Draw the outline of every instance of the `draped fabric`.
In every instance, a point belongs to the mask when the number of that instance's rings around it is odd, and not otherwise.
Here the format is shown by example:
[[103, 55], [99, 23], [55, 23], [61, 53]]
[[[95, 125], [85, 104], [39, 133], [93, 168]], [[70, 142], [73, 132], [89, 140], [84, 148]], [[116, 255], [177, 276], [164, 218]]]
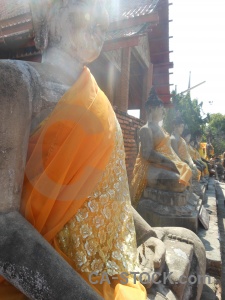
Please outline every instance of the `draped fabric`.
[[201, 172], [199, 171], [194, 163], [188, 150], [188, 147], [185, 140], [181, 137], [180, 137], [178, 145], [178, 150], [179, 156], [183, 162], [184, 161], [187, 162], [191, 169], [192, 169], [193, 179], [199, 181], [201, 176]]
[[[116, 277], [123, 272], [128, 272], [139, 271], [137, 264], [137, 253], [136, 238], [130, 200], [128, 182], [126, 172], [125, 159], [123, 141], [121, 130], [118, 122], [116, 122], [116, 130], [115, 145], [108, 163], [102, 176], [100, 181], [92, 193], [75, 215], [64, 227], [57, 236], [56, 243], [60, 249], [69, 259], [69, 261], [80, 274], [85, 273], [86, 277], [94, 272], [98, 275], [92, 277], [97, 282], [101, 281], [101, 275], [106, 274], [111, 278], [110, 282], [114, 285], [116, 281], [111, 279]], [[111, 284], [104, 283], [104, 291], [112, 288]], [[94, 287], [102, 291], [102, 284], [95, 284]], [[139, 290], [139, 297], [144, 296], [144, 291]], [[108, 293], [104, 293], [104, 299], [108, 298]], [[124, 284], [118, 289], [123, 292]], [[128, 283], [132, 284], [132, 277]], [[117, 280], [118, 284], [120, 284], [120, 280]], [[133, 299], [130, 295], [128, 299]], [[142, 286], [138, 283], [139, 288]], [[136, 293], [136, 290], [132, 292]]]
[[[148, 161], [142, 158], [141, 153], [141, 147], [139, 151], [134, 168], [132, 181], [131, 184], [131, 193], [132, 205], [137, 206], [143, 191], [147, 184], [147, 175], [148, 171], [152, 166], [160, 168], [164, 168], [163, 166], [153, 162]], [[162, 127], [163, 138], [159, 140], [155, 146], [154, 150], [162, 154], [169, 159], [174, 162], [177, 168], [180, 175], [179, 182], [181, 184], [187, 186], [189, 185], [189, 181], [192, 175], [192, 171], [187, 164], [181, 161], [181, 160], [174, 151], [171, 146], [170, 136]], [[165, 169], [169, 169], [165, 167]]]
[[[140, 283], [134, 284], [130, 276], [127, 284], [122, 284], [119, 279], [120, 271], [135, 271], [137, 260], [136, 238], [132, 214], [125, 166], [123, 142], [121, 131], [110, 103], [105, 95], [99, 88], [89, 69], [85, 68], [77, 81], [60, 100], [52, 113], [37, 129], [30, 137], [22, 198], [21, 212], [25, 217], [80, 275], [91, 285], [88, 277], [91, 271], [97, 271], [95, 278], [99, 283], [92, 286], [105, 300], [146, 299], [146, 290]], [[13, 300], [26, 299], [25, 297], [4, 281], [0, 286], [0, 299]], [[110, 282], [100, 283], [101, 274], [104, 270], [109, 274]], [[69, 235], [68, 241], [74, 240], [72, 256], [69, 248], [70, 244], [66, 243], [64, 238]], [[82, 259], [87, 260], [89, 264], [81, 264]], [[111, 278], [117, 273], [118, 280]], [[83, 213], [89, 207], [88, 214]], [[80, 253], [85, 250], [84, 256]]]
[[108, 100], [103, 93], [98, 87], [94, 79], [86, 67], [77, 81], [60, 100], [49, 118], [43, 122], [30, 138], [29, 144], [22, 199], [21, 212], [30, 223], [50, 242], [51, 242], [57, 233], [74, 215], [91, 193], [99, 180], [109, 160], [114, 145], [115, 131], [115, 118], [113, 110]]
[[208, 167], [207, 163], [206, 163], [201, 160], [201, 156], [199, 152], [196, 150], [198, 149], [196, 149], [189, 144], [188, 147], [189, 152], [193, 160], [200, 160], [202, 165], [205, 165], [205, 168], [202, 173], [204, 173], [201, 175], [205, 176], [209, 175]]

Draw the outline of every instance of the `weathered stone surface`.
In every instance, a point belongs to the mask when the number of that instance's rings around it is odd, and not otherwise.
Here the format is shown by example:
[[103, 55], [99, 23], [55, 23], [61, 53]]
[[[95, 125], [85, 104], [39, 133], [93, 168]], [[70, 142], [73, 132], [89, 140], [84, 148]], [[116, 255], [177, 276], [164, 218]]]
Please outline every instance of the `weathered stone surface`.
[[153, 300], [177, 300], [176, 296], [175, 296], [171, 290], [164, 285], [162, 284], [156, 284], [158, 285], [154, 285], [148, 292], [148, 298], [146, 299]]
[[204, 206], [201, 206], [201, 208], [199, 212], [199, 220], [205, 229], [208, 230], [209, 226], [209, 215], [207, 211]]
[[[161, 239], [165, 244], [169, 242], [169, 243], [174, 242], [175, 248], [178, 247], [178, 243], [182, 242], [184, 246], [181, 246], [181, 252], [187, 253], [183, 256], [190, 258], [191, 263], [189, 275], [194, 275], [204, 277], [205, 273], [206, 265], [205, 249], [200, 239], [191, 231], [187, 229], [183, 228], [166, 227], [162, 228], [157, 227], [153, 229], [157, 232], [157, 237]], [[203, 286], [203, 281], [199, 281], [198, 284], [199, 285], [195, 284], [190, 287], [189, 285], [185, 287], [183, 299], [191, 299], [195, 300], [200, 299]], [[184, 275], [188, 271], [187, 260], [184, 260], [182, 265], [178, 254], [174, 259], [175, 263], [170, 263], [167, 272], [173, 272], [179, 274], [184, 273]], [[176, 285], [175, 289], [177, 293], [176, 297], [179, 297], [179, 293], [183, 290], [176, 289]], [[167, 247], [168, 251], [172, 254], [173, 249], [171, 250]], [[193, 257], [191, 260], [192, 252], [193, 248]], [[179, 269], [181, 263], [181, 267], [179, 271]], [[168, 256], [166, 259], [168, 260]], [[174, 292], [173, 288], [171, 288]]]
[[205, 206], [210, 215], [209, 225], [209, 229], [207, 231], [203, 228], [199, 228], [198, 236], [202, 241], [204, 245], [206, 250], [207, 266], [207, 271], [210, 274], [220, 276], [221, 272], [221, 263], [222, 265], [221, 259], [220, 246], [218, 226], [217, 208], [216, 203], [215, 187], [215, 183], [213, 178], [209, 178], [208, 190], [206, 191], [207, 201], [206, 199], [207, 203], [203, 206]]
[[204, 285], [202, 295], [200, 300], [221, 300], [221, 298], [219, 294], [222, 292], [220, 291], [218, 291], [218, 280], [215, 278], [211, 276], [207, 275], [206, 277], [206, 281]]
[[184, 227], [189, 229], [197, 233], [198, 227], [198, 211], [195, 209], [193, 209], [193, 206], [188, 204], [184, 206], [175, 206], [158, 204], [157, 202], [150, 199], [142, 198], [139, 203], [137, 209], [138, 213], [145, 219], [147, 223], [151, 224], [153, 226], [173, 226]]
[[80, 299], [80, 300], [87, 299], [99, 300], [102, 299], [68, 264], [43, 238], [18, 212], [11, 212], [7, 214], [0, 214], [0, 274], [11, 283], [31, 299], [57, 300]]
[[143, 198], [152, 199], [150, 200], [155, 201], [159, 204], [165, 205], [168, 206], [183, 206], [187, 204], [188, 197], [188, 193], [186, 191], [182, 193], [179, 193], [167, 191], [163, 191], [150, 188], [145, 188], [143, 194]]
[[[167, 248], [166, 256], [166, 260], [167, 266], [170, 271], [173, 270], [170, 278], [167, 283], [177, 297], [177, 299], [183, 299], [184, 295], [191, 295], [191, 287], [188, 282], [188, 278], [190, 271], [193, 258], [193, 245], [189, 244], [185, 244], [180, 242], [176, 240], [166, 240], [165, 244]], [[172, 282], [174, 283], [170, 283], [170, 279]]]

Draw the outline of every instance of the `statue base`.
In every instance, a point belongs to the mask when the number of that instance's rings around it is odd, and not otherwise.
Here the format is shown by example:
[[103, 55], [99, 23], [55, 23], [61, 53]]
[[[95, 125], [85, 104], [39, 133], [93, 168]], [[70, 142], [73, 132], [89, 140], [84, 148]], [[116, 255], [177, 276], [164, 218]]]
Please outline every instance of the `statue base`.
[[187, 191], [182, 193], [168, 192], [163, 191], [149, 188], [146, 188], [140, 201], [137, 207], [138, 213], [153, 227], [163, 227], [167, 226], [180, 227], [184, 227], [191, 230], [197, 234], [198, 228], [198, 223], [199, 211], [201, 207], [201, 201], [198, 197], [191, 193]]

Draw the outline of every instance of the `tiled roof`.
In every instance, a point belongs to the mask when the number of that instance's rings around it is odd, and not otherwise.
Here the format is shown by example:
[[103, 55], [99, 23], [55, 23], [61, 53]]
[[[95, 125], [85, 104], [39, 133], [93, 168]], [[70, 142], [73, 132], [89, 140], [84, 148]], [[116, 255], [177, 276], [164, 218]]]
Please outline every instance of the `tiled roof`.
[[111, 31], [108, 32], [106, 37], [106, 41], [111, 40], [117, 39], [125, 37], [129, 37], [134, 35], [139, 34], [144, 32], [146, 27], [142, 25], [135, 26], [123, 29], [122, 29]]
[[[126, 20], [137, 17], [147, 15], [153, 12], [157, 5], [160, 0], [114, 0], [109, 2], [107, 8], [109, 13], [110, 23], [119, 21]], [[118, 30], [112, 30], [107, 33], [106, 40], [111, 40], [131, 36], [142, 33], [149, 27], [145, 24], [147, 23], [142, 23], [142, 24], [123, 29], [122, 27]]]
[[159, 0], [114, 0], [110, 1], [107, 7], [109, 12], [110, 22], [112, 22], [120, 20], [127, 19], [143, 15], [150, 14], [155, 8]]
[[0, 3], [0, 21], [10, 19], [16, 16], [24, 14], [28, 12], [30, 12], [29, 1], [30, 0], [1, 0]]
[[[27, 32], [27, 38], [32, 35], [32, 18], [30, 10], [29, 4], [31, 0], [0, 0], [0, 42], [3, 41], [0, 44], [3, 47], [8, 44], [10, 40], [15, 40], [19, 39], [21, 33], [21, 38], [24, 33]], [[108, 3], [107, 7], [111, 23], [116, 21], [127, 20], [135, 17], [142, 16], [149, 14], [154, 10], [159, 0], [112, 0], [107, 2]], [[123, 28], [112, 30], [108, 32], [106, 40], [111, 40], [120, 38], [124, 37], [128, 37], [142, 32], [146, 29], [146, 23], [142, 24], [123, 29]]]

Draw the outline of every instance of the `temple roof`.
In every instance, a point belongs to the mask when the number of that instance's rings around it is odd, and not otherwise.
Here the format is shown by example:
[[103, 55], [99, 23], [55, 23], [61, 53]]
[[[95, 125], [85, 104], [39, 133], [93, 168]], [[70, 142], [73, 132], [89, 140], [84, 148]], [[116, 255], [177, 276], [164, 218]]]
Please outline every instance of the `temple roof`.
[[[0, 5], [0, 49], [15, 48], [18, 40], [18, 46], [21, 46], [21, 41], [25, 43], [29, 40], [31, 41], [34, 38], [33, 33], [32, 17], [29, 5], [31, 0], [1, 0]], [[142, 20], [136, 23], [131, 22], [124, 26], [125, 23], [118, 23], [119, 22], [132, 19], [151, 14], [154, 10], [159, 0], [119, 0], [114, 0], [109, 2], [108, 3], [107, 8], [109, 13], [110, 25], [106, 40], [118, 39], [118, 38], [130, 36], [137, 34], [142, 33], [146, 27], [146, 23], [149, 23], [148, 19]]]
[[[153, 83], [156, 87], [158, 93], [164, 101], [168, 102], [170, 97], [169, 88], [169, 74], [168, 70], [173, 66], [169, 61], [169, 39], [168, 0], [112, 0], [106, 2], [110, 20], [110, 24], [103, 51], [107, 51], [115, 49], [115, 47], [134, 47], [138, 42], [137, 37], [147, 33], [149, 38], [150, 54], [150, 59], [154, 66]], [[36, 56], [42, 54], [34, 47], [34, 35], [32, 17], [29, 4], [31, 0], [0, 0], [0, 58], [5, 58], [32, 59]]]
[[108, 9], [110, 18], [110, 22], [114, 22], [119, 20], [128, 19], [139, 16], [149, 14], [154, 10], [159, 0], [137, 0], [121, 1], [116, 0], [109, 2], [108, 7]]

